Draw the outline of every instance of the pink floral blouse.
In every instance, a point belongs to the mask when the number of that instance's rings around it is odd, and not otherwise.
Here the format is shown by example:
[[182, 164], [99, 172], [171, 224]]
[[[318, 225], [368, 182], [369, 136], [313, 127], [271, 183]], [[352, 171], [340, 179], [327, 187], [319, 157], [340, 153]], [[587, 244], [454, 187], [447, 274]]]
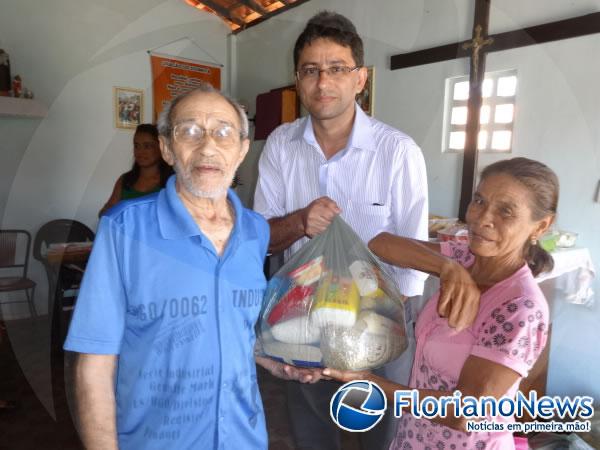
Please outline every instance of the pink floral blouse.
[[[415, 332], [417, 344], [409, 387], [453, 392], [466, 359], [471, 355], [490, 360], [510, 368], [525, 377], [541, 353], [546, 343], [549, 315], [547, 303], [528, 266], [524, 265], [521, 269], [484, 292], [481, 297], [479, 314], [471, 327], [458, 333], [449, 327], [447, 320], [439, 317], [437, 313], [439, 290], [427, 303], [417, 320]], [[390, 450], [409, 449], [452, 450], [463, 449], [514, 449], [513, 435], [509, 432], [482, 432], [464, 433], [425, 419], [417, 419], [406, 413], [400, 418], [396, 436], [391, 445]], [[474, 261], [474, 255], [470, 253], [467, 245], [443, 242], [442, 253], [461, 263], [465, 267], [470, 267]], [[511, 396], [516, 394], [521, 378], [505, 394]], [[514, 423], [514, 418], [490, 418], [486, 419]]]

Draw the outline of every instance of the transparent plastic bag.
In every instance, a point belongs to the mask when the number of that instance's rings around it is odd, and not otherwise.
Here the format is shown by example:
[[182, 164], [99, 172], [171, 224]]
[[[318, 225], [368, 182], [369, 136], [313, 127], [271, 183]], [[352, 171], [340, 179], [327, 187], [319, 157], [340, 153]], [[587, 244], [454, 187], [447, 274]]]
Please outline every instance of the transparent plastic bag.
[[325, 232], [314, 238], [298, 251], [273, 277], [268, 284], [258, 325], [258, 338], [264, 354], [276, 360], [301, 367], [330, 367], [342, 370], [363, 370], [378, 367], [397, 358], [407, 347], [403, 306], [400, 294], [390, 276], [384, 271], [380, 262], [368, 249], [355, 232], [338, 215]]

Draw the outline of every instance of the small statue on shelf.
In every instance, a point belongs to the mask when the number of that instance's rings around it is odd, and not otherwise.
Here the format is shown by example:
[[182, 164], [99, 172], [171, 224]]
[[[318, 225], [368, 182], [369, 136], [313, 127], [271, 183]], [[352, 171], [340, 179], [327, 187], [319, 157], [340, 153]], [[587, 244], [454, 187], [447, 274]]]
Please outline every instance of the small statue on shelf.
[[13, 96], [16, 97], [21, 97], [22, 91], [22, 81], [20, 75], [15, 75], [12, 82], [12, 86]]

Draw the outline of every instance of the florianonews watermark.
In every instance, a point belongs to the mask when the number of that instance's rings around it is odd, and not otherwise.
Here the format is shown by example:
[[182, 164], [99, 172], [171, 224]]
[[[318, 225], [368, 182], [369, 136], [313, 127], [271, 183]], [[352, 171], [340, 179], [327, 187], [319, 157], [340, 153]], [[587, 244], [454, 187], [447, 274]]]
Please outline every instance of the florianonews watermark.
[[[393, 414], [396, 419], [409, 412], [413, 417], [429, 419], [451, 416], [467, 418], [466, 431], [471, 432], [589, 432], [591, 428], [590, 420], [594, 414], [593, 398], [589, 396], [540, 396], [534, 391], [529, 392], [527, 396], [519, 390], [513, 398], [505, 396], [498, 399], [491, 396], [476, 397], [462, 394], [458, 389], [450, 395], [421, 397], [419, 390], [398, 390], [394, 392]], [[330, 405], [330, 414], [335, 423], [342, 428], [349, 431], [367, 431], [377, 424], [387, 409], [387, 404], [384, 393], [376, 383], [364, 379], [344, 384], [334, 395]], [[527, 416], [537, 420], [526, 422], [513, 422], [514, 418], [522, 418]]]
[[[593, 398], [588, 396], [561, 397], [557, 396], [538, 396], [537, 392], [532, 391], [526, 396], [519, 390], [514, 397], [502, 397], [498, 399], [491, 396], [476, 397], [472, 396], [464, 396], [457, 390], [450, 395], [437, 397], [427, 396], [421, 398], [418, 390], [397, 390], [394, 394], [394, 417], [401, 417], [405, 410], [416, 418], [425, 418], [446, 417], [451, 409], [454, 416], [467, 418], [466, 431], [473, 432], [521, 432], [525, 433], [545, 431], [556, 432], [586, 432], [591, 430], [590, 418], [594, 416]], [[502, 420], [514, 417], [521, 418], [527, 415], [533, 419], [546, 419], [561, 418], [561, 421], [550, 421], [512, 422]]]

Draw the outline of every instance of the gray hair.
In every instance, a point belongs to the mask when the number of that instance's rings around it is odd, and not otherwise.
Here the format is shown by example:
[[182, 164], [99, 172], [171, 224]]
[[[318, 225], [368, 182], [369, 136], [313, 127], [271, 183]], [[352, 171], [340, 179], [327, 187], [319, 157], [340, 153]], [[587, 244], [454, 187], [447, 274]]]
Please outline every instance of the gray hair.
[[[533, 220], [538, 221], [548, 216], [554, 217], [557, 212], [559, 193], [559, 180], [554, 171], [541, 162], [522, 157], [518, 157], [510, 159], [497, 161], [483, 169], [481, 176], [481, 182], [491, 175], [504, 174], [510, 176], [522, 184], [531, 195], [532, 200], [528, 206]], [[524, 244], [523, 255], [534, 276], [544, 272], [548, 272], [553, 269], [554, 263], [552, 256], [537, 243], [533, 244], [528, 239]]]
[[188, 92], [179, 95], [166, 105], [160, 114], [157, 123], [157, 127], [160, 135], [170, 140], [173, 126], [172, 119], [177, 106], [180, 102], [198, 93], [213, 93], [219, 95], [233, 107], [237, 114], [239, 119], [241, 130], [240, 130], [242, 139], [248, 138], [249, 132], [249, 125], [248, 118], [245, 111], [242, 106], [230, 97], [224, 94], [206, 82], [201, 82], [196, 88]]

